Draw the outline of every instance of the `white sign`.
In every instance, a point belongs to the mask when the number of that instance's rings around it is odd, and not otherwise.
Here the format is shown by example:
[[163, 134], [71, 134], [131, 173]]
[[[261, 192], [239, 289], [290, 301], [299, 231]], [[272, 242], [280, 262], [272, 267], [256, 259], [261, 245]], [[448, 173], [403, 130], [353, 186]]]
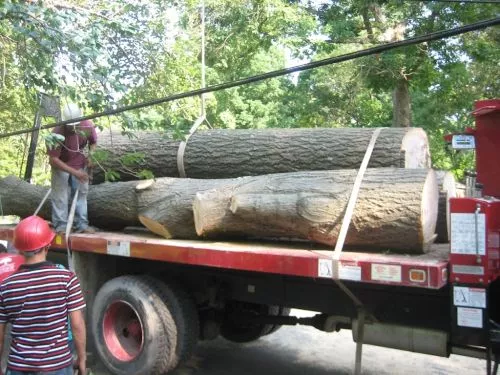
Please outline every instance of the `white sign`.
[[451, 253], [458, 254], [474, 254], [485, 255], [485, 214], [477, 214], [477, 237], [476, 234], [476, 214], [470, 213], [451, 213]]
[[107, 253], [110, 255], [124, 256], [129, 257], [130, 255], [130, 242], [128, 241], [114, 241], [108, 240], [107, 245]]
[[452, 272], [456, 274], [465, 274], [480, 275], [484, 275], [484, 267], [480, 266], [457, 265], [456, 265], [452, 265]]
[[371, 279], [374, 281], [384, 281], [397, 282], [401, 282], [402, 279], [401, 274], [401, 266], [395, 265], [373, 264], [371, 266]]
[[478, 328], [482, 328], [483, 324], [482, 313], [482, 309], [471, 308], [463, 307], [457, 307], [457, 322], [458, 326], [467, 327]]
[[332, 259], [324, 258], [320, 258], [318, 261], [318, 276], [321, 277], [328, 278], [332, 278], [333, 276], [332, 265], [333, 267]]
[[486, 290], [481, 288], [457, 287], [456, 285], [454, 288], [454, 305], [459, 306], [466, 306], [473, 307], [486, 308]]
[[452, 148], [455, 149], [475, 149], [475, 137], [472, 135], [453, 135], [452, 140]]
[[362, 275], [360, 266], [345, 265], [341, 265], [340, 267], [339, 274], [339, 279], [344, 280], [361, 281]]

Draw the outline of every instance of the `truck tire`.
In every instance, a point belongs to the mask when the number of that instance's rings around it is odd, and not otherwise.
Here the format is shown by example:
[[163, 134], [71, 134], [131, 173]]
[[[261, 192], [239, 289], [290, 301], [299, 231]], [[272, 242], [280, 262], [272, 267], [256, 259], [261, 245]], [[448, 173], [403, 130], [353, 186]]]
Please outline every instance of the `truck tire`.
[[[289, 316], [291, 311], [291, 309], [286, 307], [281, 307], [280, 305], [278, 315], [281, 316]], [[266, 335], [269, 335], [279, 330], [282, 326], [283, 325], [278, 325], [274, 324], [276, 325], [272, 325], [271, 330], [270, 328], [269, 332], [266, 332]]]
[[227, 340], [238, 343], [246, 343], [254, 341], [265, 335], [272, 330], [273, 326], [274, 325], [258, 323], [241, 323], [237, 322], [238, 315], [250, 313], [257, 315], [277, 315], [279, 311], [279, 306], [273, 306], [239, 302], [233, 301], [226, 306], [226, 317], [220, 328], [220, 334]]
[[179, 364], [183, 363], [191, 357], [196, 347], [198, 341], [200, 326], [198, 312], [194, 301], [191, 297], [179, 284], [173, 283], [166, 283], [156, 278], [149, 276], [145, 276], [157, 289], [164, 303], [172, 313], [177, 330], [177, 344], [175, 348], [171, 353], [169, 370], [176, 368]]
[[176, 348], [177, 330], [174, 315], [179, 311], [169, 311], [155, 283], [149, 279], [139, 276], [121, 276], [108, 281], [101, 288], [96, 296], [92, 312], [92, 331], [96, 349], [103, 363], [113, 374], [122, 375], [144, 375], [163, 374], [171, 368], [170, 361]]

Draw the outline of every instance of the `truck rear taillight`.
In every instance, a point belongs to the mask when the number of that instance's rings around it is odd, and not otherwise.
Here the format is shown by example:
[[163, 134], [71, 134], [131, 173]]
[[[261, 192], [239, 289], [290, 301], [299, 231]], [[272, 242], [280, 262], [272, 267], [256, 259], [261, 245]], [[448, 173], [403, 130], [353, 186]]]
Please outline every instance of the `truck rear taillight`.
[[414, 269], [410, 269], [409, 274], [409, 278], [411, 282], [418, 282], [422, 283], [426, 281], [427, 277], [426, 276], [426, 272], [423, 270]]

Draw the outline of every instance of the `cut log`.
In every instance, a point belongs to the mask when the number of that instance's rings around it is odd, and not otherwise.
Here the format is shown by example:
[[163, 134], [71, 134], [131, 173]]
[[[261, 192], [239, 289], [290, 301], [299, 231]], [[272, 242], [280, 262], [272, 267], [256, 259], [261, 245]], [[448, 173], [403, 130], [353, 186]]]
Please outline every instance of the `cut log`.
[[[90, 223], [98, 228], [113, 230], [121, 229], [127, 226], [140, 226], [143, 221], [149, 229], [158, 234], [168, 238], [172, 237], [181, 238], [196, 238], [192, 209], [192, 205], [195, 195], [199, 191], [212, 188], [220, 183], [228, 183], [228, 180], [201, 180], [170, 178], [163, 178], [155, 180], [118, 182], [114, 183], [106, 183], [90, 186], [88, 198], [88, 213]], [[4, 215], [14, 215], [25, 217], [32, 215], [49, 188], [30, 184], [13, 176], [0, 179], [0, 194]], [[51, 220], [51, 202], [49, 197], [39, 214], [47, 220]], [[161, 222], [169, 225], [157, 224]]]
[[[356, 172], [352, 170], [319, 172], [302, 172], [252, 177], [244, 181], [219, 186], [214, 189], [198, 193], [193, 206], [196, 230], [198, 235], [209, 238], [247, 237], [268, 238], [290, 237], [309, 240], [330, 245], [335, 244]], [[427, 251], [434, 237], [437, 214], [438, 188], [434, 171], [423, 169], [367, 169], [345, 243], [350, 247], [398, 250], [411, 253], [422, 253]]]
[[[335, 243], [345, 208], [356, 173], [354, 170], [338, 170], [288, 173], [230, 179], [214, 180], [166, 178], [143, 182], [134, 181], [91, 185], [88, 198], [89, 218], [91, 224], [104, 229], [116, 229], [143, 224], [154, 232], [168, 238], [181, 238], [192, 239], [200, 236], [214, 238], [287, 238], [304, 239], [331, 245]], [[438, 190], [434, 172], [423, 169], [382, 169], [367, 169], [346, 242], [350, 246], [370, 247], [376, 249], [394, 249], [416, 253], [425, 251], [434, 234], [437, 212]], [[25, 216], [32, 215], [48, 188], [31, 185], [14, 177], [8, 177], [0, 180], [0, 193], [2, 197], [4, 214]], [[41, 212], [45, 218], [50, 219], [50, 200]]]
[[[129, 225], [138, 225], [137, 213], [139, 203], [134, 189], [138, 181], [131, 181], [117, 184], [108, 183], [90, 187], [88, 198], [88, 205], [89, 219], [92, 225], [108, 229], [117, 229]], [[16, 215], [22, 217], [26, 217], [32, 215], [45, 195], [49, 188], [30, 184], [14, 176], [10, 176], [0, 179], [0, 196], [2, 200], [3, 210], [5, 215]], [[39, 213], [40, 216], [48, 220], [51, 220], [51, 201], [50, 195]]]
[[[300, 171], [319, 170], [354, 169], [359, 167], [374, 129], [368, 128], [313, 128], [309, 129], [212, 130], [199, 131], [189, 139], [184, 155], [184, 164], [187, 177], [205, 179], [228, 178]], [[179, 143], [167, 135], [155, 132], [138, 132], [134, 138], [115, 133], [104, 132], [99, 136], [98, 149], [107, 154], [107, 159], [101, 162], [103, 169], [119, 171], [121, 180], [139, 179], [129, 171], [146, 169], [151, 170], [156, 177], [178, 177], [177, 154]], [[430, 168], [429, 146], [426, 133], [421, 128], [390, 128], [382, 130], [375, 146], [369, 167]], [[122, 156], [133, 152], [145, 155], [143, 162], [124, 167], [120, 160], [124, 161]], [[104, 174], [102, 168], [94, 168], [94, 183], [104, 182]]]
[[439, 189], [438, 214], [436, 228], [436, 232], [437, 236], [436, 241], [438, 243], [446, 243], [450, 242], [450, 210], [449, 199], [457, 196], [457, 190], [455, 177], [451, 172], [443, 171], [436, 171], [437, 180]]
[[153, 232], [166, 238], [176, 238], [193, 239], [198, 237], [195, 230], [192, 205], [197, 192], [213, 188], [221, 183], [229, 183], [231, 180], [208, 180], [192, 179], [170, 178], [160, 178], [148, 189], [141, 193], [141, 200], [149, 203], [143, 205], [138, 213], [138, 218], [143, 225]]
[[[0, 178], [0, 196], [2, 211], [2, 215], [16, 215], [24, 218], [33, 214], [47, 192], [49, 188], [36, 185], [32, 185], [14, 176], [8, 176], [4, 178]], [[39, 215], [45, 218], [50, 217], [50, 197], [40, 211]]]

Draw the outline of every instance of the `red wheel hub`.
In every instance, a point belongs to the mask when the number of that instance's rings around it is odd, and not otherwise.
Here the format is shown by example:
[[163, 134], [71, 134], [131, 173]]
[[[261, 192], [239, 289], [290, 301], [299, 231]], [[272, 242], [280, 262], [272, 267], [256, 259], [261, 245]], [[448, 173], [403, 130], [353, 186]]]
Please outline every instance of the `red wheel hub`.
[[104, 314], [103, 325], [103, 334], [105, 343], [107, 348], [114, 357], [121, 361], [127, 362], [136, 358], [143, 348], [144, 338], [143, 326], [137, 311], [128, 303], [124, 301], [114, 301], [107, 309]]

